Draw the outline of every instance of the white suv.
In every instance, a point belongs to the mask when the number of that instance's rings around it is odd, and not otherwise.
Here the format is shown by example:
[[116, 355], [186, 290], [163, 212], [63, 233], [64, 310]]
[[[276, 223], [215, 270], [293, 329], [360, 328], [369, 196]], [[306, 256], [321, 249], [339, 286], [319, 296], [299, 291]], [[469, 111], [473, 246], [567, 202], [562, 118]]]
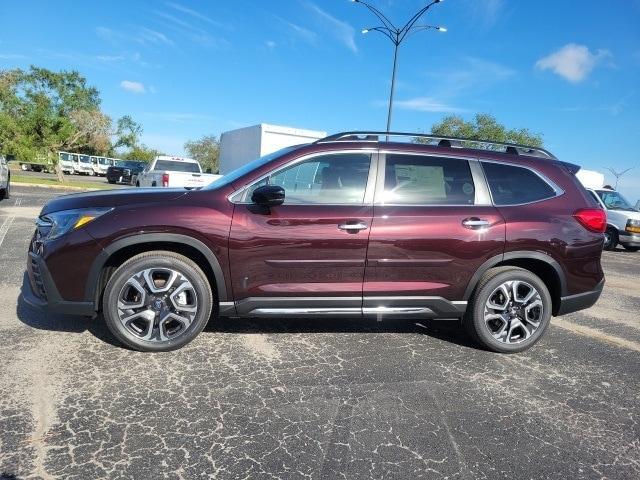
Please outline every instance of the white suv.
[[605, 239], [604, 250], [614, 250], [619, 243], [627, 250], [632, 251], [636, 251], [640, 250], [640, 212], [635, 208], [618, 192], [612, 189], [604, 188], [599, 189], [587, 189], [607, 212], [607, 229], [605, 233]]
[[0, 156], [0, 199], [5, 199], [9, 198], [10, 194], [10, 173], [6, 159], [4, 156]]

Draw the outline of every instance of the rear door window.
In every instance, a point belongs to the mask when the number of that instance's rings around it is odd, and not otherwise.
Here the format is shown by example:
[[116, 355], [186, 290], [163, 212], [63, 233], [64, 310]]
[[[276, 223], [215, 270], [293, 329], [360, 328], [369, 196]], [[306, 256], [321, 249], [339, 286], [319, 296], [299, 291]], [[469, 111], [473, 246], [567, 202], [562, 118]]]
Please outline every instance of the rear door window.
[[508, 205], [516, 205], [530, 203], [554, 197], [557, 195], [556, 190], [541, 177], [531, 170], [527, 168], [511, 165], [487, 162], [482, 163], [492, 196], [494, 204], [503, 206]]
[[198, 163], [167, 160], [158, 160], [155, 166], [155, 170], [174, 171], [178, 172], [195, 173], [201, 173]]
[[474, 204], [475, 196], [475, 188], [468, 161], [462, 159], [415, 155], [397, 154], [386, 154], [386, 160], [384, 190], [382, 194], [382, 203], [389, 204], [438, 205], [469, 205]]

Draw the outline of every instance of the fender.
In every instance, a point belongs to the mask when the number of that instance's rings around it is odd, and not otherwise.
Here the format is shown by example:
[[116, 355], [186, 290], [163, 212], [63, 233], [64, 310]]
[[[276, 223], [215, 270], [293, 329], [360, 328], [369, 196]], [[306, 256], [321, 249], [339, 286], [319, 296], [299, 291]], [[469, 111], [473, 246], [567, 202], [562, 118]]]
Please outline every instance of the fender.
[[483, 263], [473, 275], [466, 288], [463, 300], [468, 301], [476, 286], [486, 271], [500, 263], [511, 260], [524, 259], [530, 259], [542, 261], [553, 267], [559, 278], [561, 287], [561, 291], [560, 296], [567, 296], [566, 279], [564, 271], [558, 262], [549, 255], [541, 252], [531, 251], [511, 251], [503, 254], [492, 257]]
[[219, 302], [224, 302], [228, 300], [228, 294], [223, 272], [220, 264], [214, 253], [202, 242], [192, 237], [180, 234], [164, 233], [150, 233], [146, 234], [136, 234], [118, 240], [108, 245], [97, 257], [94, 261], [90, 270], [85, 289], [85, 300], [93, 302], [96, 308], [98, 304], [96, 290], [101, 272], [108, 259], [115, 253], [122, 249], [133, 245], [160, 242], [164, 243], [168, 242], [188, 245], [199, 251], [207, 260], [214, 274], [217, 290]]

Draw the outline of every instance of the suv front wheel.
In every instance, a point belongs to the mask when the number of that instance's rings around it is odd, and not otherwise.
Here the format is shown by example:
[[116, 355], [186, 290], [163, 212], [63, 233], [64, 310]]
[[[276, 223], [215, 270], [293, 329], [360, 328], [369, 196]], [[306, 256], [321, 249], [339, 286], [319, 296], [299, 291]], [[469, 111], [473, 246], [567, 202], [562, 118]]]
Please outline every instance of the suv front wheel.
[[528, 349], [540, 339], [548, 326], [551, 317], [552, 303], [548, 289], [542, 280], [530, 271], [515, 267], [498, 267], [489, 270], [479, 283], [472, 297], [463, 321], [465, 328], [472, 338], [489, 350], [504, 353], [516, 353]]
[[111, 277], [105, 289], [103, 297], [103, 312], [106, 323], [111, 332], [124, 344], [136, 350], [145, 351], [168, 351], [180, 348], [194, 339], [205, 327], [211, 315], [213, 302], [213, 296], [207, 277], [193, 261], [181, 255], [167, 251], [153, 251], [134, 256], [118, 268]]

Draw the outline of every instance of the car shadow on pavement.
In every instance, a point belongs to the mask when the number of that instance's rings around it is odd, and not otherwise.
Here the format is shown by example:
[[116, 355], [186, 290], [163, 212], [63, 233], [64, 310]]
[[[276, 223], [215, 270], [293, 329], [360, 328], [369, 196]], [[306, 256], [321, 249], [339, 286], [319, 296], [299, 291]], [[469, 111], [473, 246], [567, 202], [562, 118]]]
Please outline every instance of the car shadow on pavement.
[[[50, 313], [28, 304], [24, 299], [21, 292], [17, 302], [16, 315], [19, 320], [26, 325], [39, 330], [43, 330], [76, 333], [81, 333], [88, 331], [96, 337], [105, 342], [110, 344], [119, 346], [120, 344], [109, 331], [101, 317], [93, 318], [69, 315]], [[21, 290], [25, 290], [28, 279], [27, 274], [25, 273]]]
[[212, 319], [203, 332], [237, 333], [242, 334], [280, 334], [303, 333], [395, 333], [424, 335], [458, 345], [475, 349], [480, 349], [466, 334], [459, 320], [454, 319], [446, 320], [419, 320], [403, 318], [387, 318], [379, 320], [375, 316], [359, 318], [329, 318], [325, 317], [311, 318], [288, 318], [284, 319], [270, 318], [239, 318], [235, 317]]
[[[202, 334], [212, 333], [267, 334], [317, 333], [399, 333], [424, 335], [455, 344], [476, 349], [479, 348], [467, 336], [458, 320], [421, 320], [397, 318], [378, 319], [374, 316], [359, 318], [330, 318], [326, 317], [310, 318], [241, 318], [235, 317], [211, 319]], [[17, 301], [16, 315], [21, 322], [35, 329], [42, 330], [76, 333], [88, 332], [108, 344], [125, 348], [109, 331], [101, 315], [95, 318], [51, 313], [39, 309], [28, 304], [21, 294]], [[22, 289], [27, 288], [28, 277], [25, 272]]]

